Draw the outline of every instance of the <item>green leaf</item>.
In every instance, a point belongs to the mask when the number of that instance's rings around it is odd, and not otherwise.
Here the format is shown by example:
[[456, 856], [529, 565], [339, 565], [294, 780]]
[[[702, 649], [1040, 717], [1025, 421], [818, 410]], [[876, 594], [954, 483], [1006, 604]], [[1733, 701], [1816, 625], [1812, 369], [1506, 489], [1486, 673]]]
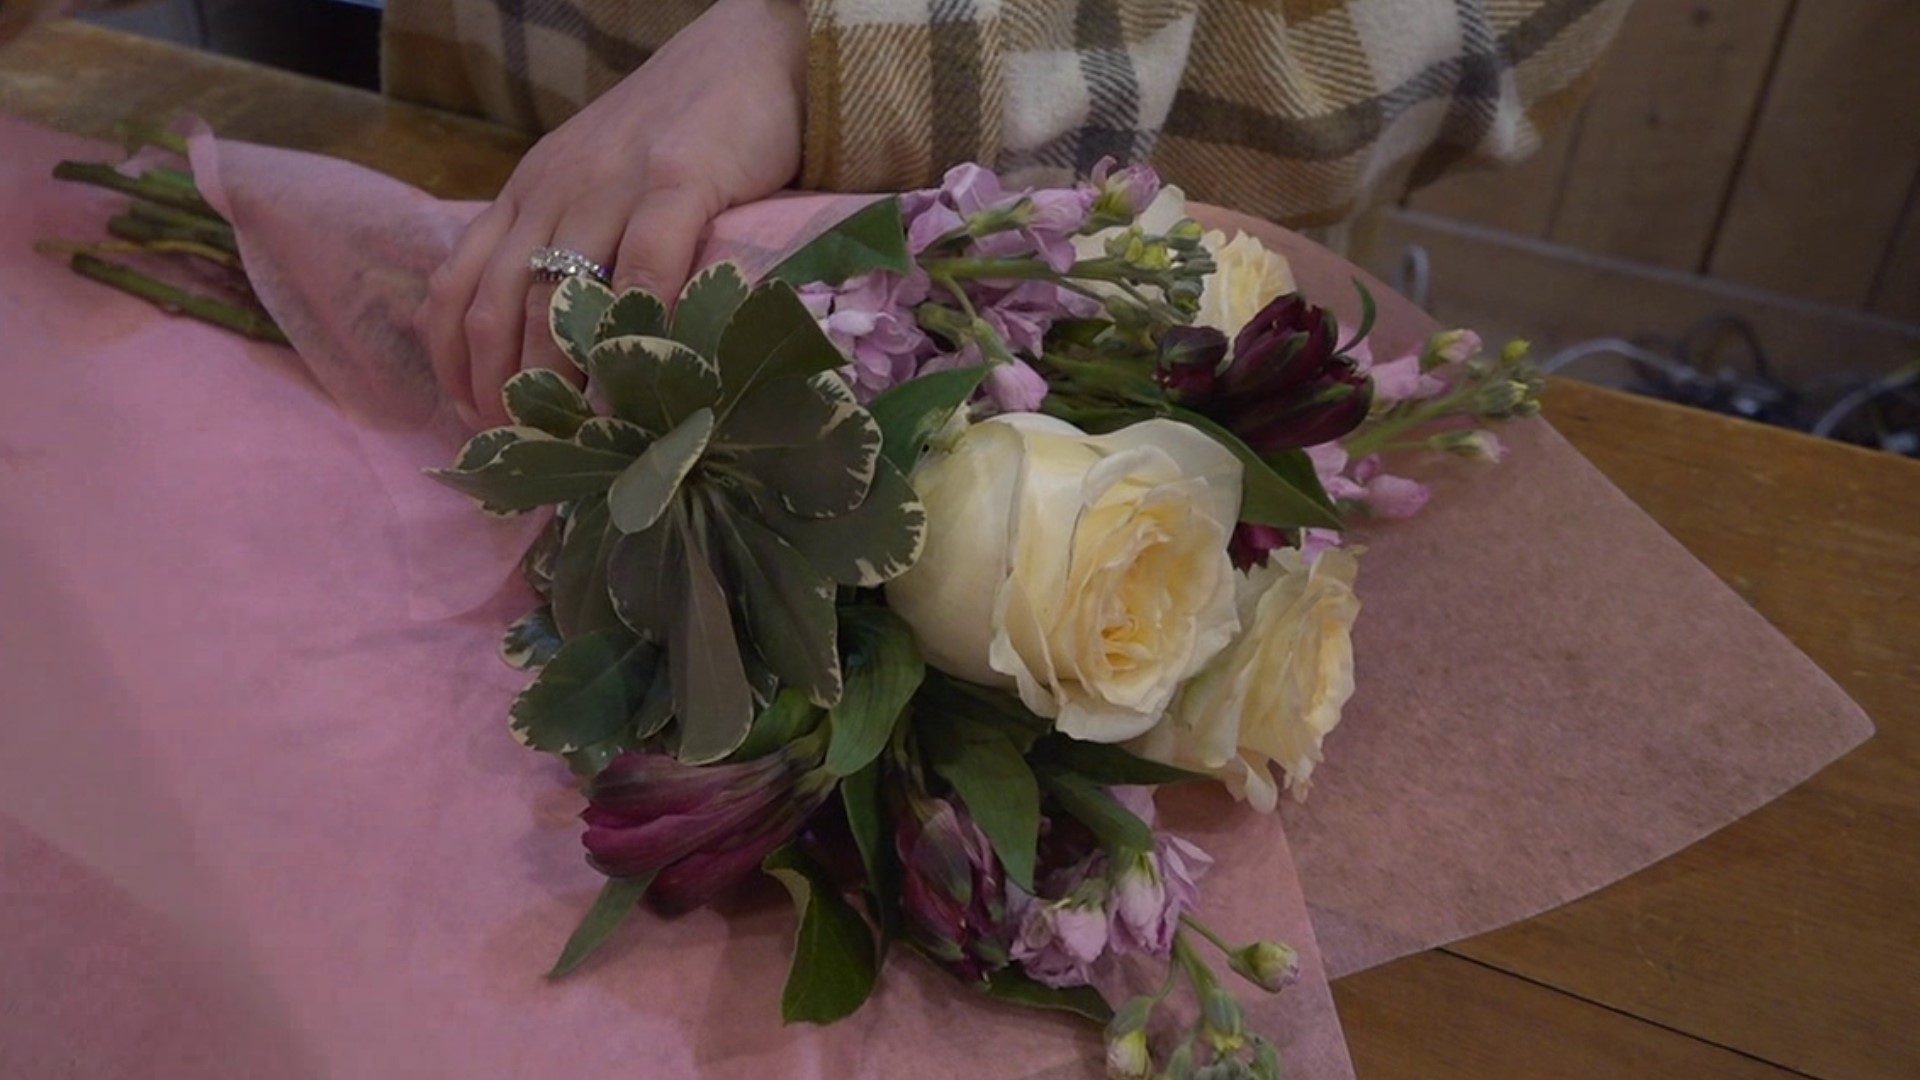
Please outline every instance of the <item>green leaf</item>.
[[1033, 772], [1015, 744], [998, 730], [954, 716], [916, 712], [916, 730], [933, 770], [951, 784], [1000, 857], [1010, 881], [1032, 892], [1040, 813], [1039, 787]]
[[972, 397], [989, 370], [985, 364], [924, 375], [896, 385], [877, 396], [868, 407], [883, 432], [883, 453], [888, 461], [903, 473], [911, 473], [928, 443], [948, 422], [955, 410], [965, 405]]
[[1052, 721], [1036, 716], [1013, 693], [931, 673], [919, 698], [923, 706], [922, 711], [945, 716], [955, 723], [992, 730], [1008, 740], [1023, 756], [1030, 752], [1038, 739], [1052, 730]]
[[697, 410], [715, 406], [720, 396], [719, 372], [712, 362], [677, 342], [658, 337], [624, 336], [602, 341], [589, 355], [589, 375], [618, 417], [639, 425], [649, 433], [660, 434], [672, 430]]
[[714, 518], [713, 526], [750, 642], [783, 684], [802, 690], [816, 704], [826, 708], [841, 700], [842, 682], [837, 645], [834, 583], [775, 533], [750, 517], [725, 511]]
[[664, 521], [650, 530], [617, 536], [607, 562], [607, 584], [618, 617], [636, 633], [657, 643], [668, 640], [680, 569], [672, 525]]
[[551, 606], [542, 606], [530, 612], [510, 625], [500, 644], [500, 656], [508, 666], [524, 671], [544, 666], [562, 646], [562, 640], [554, 622], [553, 612]]
[[766, 381], [791, 376], [805, 377], [842, 368], [848, 362], [819, 327], [790, 285], [773, 281], [754, 290], [738, 309], [722, 334], [718, 355], [720, 375], [726, 391], [720, 405], [724, 411]]
[[633, 911], [653, 880], [650, 875], [642, 878], [610, 878], [602, 888], [595, 901], [566, 943], [559, 957], [547, 977], [555, 980], [576, 970], [602, 946]]
[[1316, 481], [1310, 491], [1284, 477], [1229, 430], [1200, 414], [1174, 407], [1167, 414], [1172, 418], [1198, 428], [1236, 456], [1243, 464], [1243, 497], [1240, 515], [1242, 521], [1278, 527], [1342, 528], [1342, 521], [1324, 501], [1326, 497]]
[[668, 321], [666, 308], [662, 300], [644, 289], [634, 288], [620, 293], [605, 311], [595, 329], [597, 340], [603, 342], [617, 337], [630, 336], [660, 337], [665, 334]]
[[834, 284], [877, 269], [907, 274], [912, 267], [898, 198], [889, 197], [863, 207], [793, 253], [771, 272], [771, 277], [797, 285], [819, 282]]
[[1336, 354], [1344, 354], [1365, 339], [1372, 329], [1377, 318], [1377, 304], [1371, 291], [1356, 277], [1352, 282], [1360, 297], [1362, 311], [1359, 324], [1351, 338], [1336, 350]]
[[864, 867], [868, 894], [882, 933], [882, 944], [896, 933], [899, 911], [896, 856], [890, 843], [890, 822], [880, 781], [882, 762], [876, 759], [841, 781], [840, 793], [849, 828]]
[[755, 720], [746, 739], [734, 753], [730, 760], [749, 761], [777, 751], [816, 729], [824, 711], [809, 701], [804, 693], [789, 689], [779, 692]]
[[655, 648], [620, 627], [568, 640], [542, 668], [534, 681], [516, 698], [510, 710], [510, 727], [517, 740], [533, 749], [565, 753], [611, 738], [621, 731], [633, 716], [652, 677], [657, 657]]
[[1119, 745], [1090, 742], [1055, 733], [1044, 736], [1035, 743], [1029, 755], [1036, 767], [1045, 766], [1072, 773], [1100, 786], [1152, 786], [1170, 783], [1209, 779], [1206, 775], [1138, 757]]
[[1056, 989], [1038, 982], [1017, 968], [1007, 967], [990, 973], [982, 988], [985, 993], [1000, 1000], [1020, 1006], [1069, 1012], [1105, 1025], [1113, 1016], [1113, 1010], [1096, 990], [1089, 986]]
[[736, 468], [773, 491], [787, 511], [808, 517], [832, 516], [853, 511], [865, 499], [877, 467], [882, 438], [877, 424], [838, 377], [829, 373], [808, 379], [784, 378], [763, 383], [734, 407], [713, 440], [737, 460]]
[[498, 512], [519, 512], [539, 505], [565, 502], [601, 494], [625, 469], [630, 461], [625, 456], [544, 437], [524, 440], [501, 447], [492, 460], [472, 471], [430, 470], [428, 474], [443, 484], [479, 500], [487, 510]]
[[671, 680], [667, 673], [657, 668], [637, 711], [632, 726], [632, 738], [637, 742], [656, 736], [674, 718]]
[[674, 586], [674, 602], [669, 610], [668, 651], [675, 712], [679, 722], [678, 758], [689, 764], [707, 764], [728, 756], [743, 742], [755, 716], [753, 699], [739, 646], [735, 637], [726, 594], [707, 557], [682, 526], [674, 540], [680, 571]]
[[703, 270], [692, 278], [683, 290], [673, 313], [670, 337], [703, 356], [716, 356], [725, 327], [749, 294], [751, 287], [733, 262], [720, 262]]
[[870, 997], [879, 967], [871, 929], [841, 896], [825, 874], [791, 844], [771, 854], [762, 867], [785, 887], [792, 898], [799, 922], [789, 975], [782, 996], [782, 1015], [784, 1022], [832, 1023], [853, 1013]]
[[1332, 499], [1326, 494], [1312, 460], [1304, 450], [1287, 450], [1262, 455], [1262, 460], [1285, 482], [1330, 513], [1338, 515]]
[[825, 762], [830, 772], [839, 777], [848, 777], [872, 764], [886, 747], [903, 712], [924, 679], [925, 666], [908, 625], [883, 607], [841, 609], [840, 616], [842, 636], [848, 647], [845, 662], [845, 693], [831, 714], [831, 738]]
[[1041, 781], [1065, 811], [1083, 824], [1109, 849], [1148, 851], [1154, 846], [1151, 830], [1141, 819], [1114, 799], [1095, 783], [1078, 775], [1048, 770], [1040, 774]]
[[646, 430], [631, 422], [613, 417], [596, 416], [584, 422], [574, 437], [574, 441], [584, 447], [622, 455], [629, 461], [643, 453], [654, 439]]
[[556, 371], [536, 368], [519, 372], [507, 381], [502, 390], [502, 399], [507, 412], [517, 425], [537, 429], [559, 438], [572, 438], [584, 422], [594, 416], [581, 392]]
[[653, 526], [669, 506], [684, 480], [704, 454], [713, 430], [714, 414], [710, 409], [700, 408], [646, 449], [610, 486], [607, 501], [613, 525], [623, 533], [638, 533]]
[[827, 518], [805, 518], [768, 501], [757, 505], [761, 519], [797, 549], [816, 568], [844, 586], [875, 587], [907, 571], [923, 552], [926, 532], [926, 510], [909, 483], [897, 469], [883, 459], [879, 461], [866, 498], [853, 512]]
[[544, 599], [551, 599], [553, 573], [560, 549], [567, 518], [557, 512], [549, 521], [523, 555], [520, 564], [522, 575], [529, 586]]
[[620, 534], [611, 528], [606, 498], [594, 497], [577, 502], [567, 525], [559, 557], [556, 561], [552, 592], [552, 610], [559, 632], [569, 639], [620, 624], [608, 588], [608, 561]]
[[614, 293], [603, 284], [582, 276], [574, 276], [559, 285], [552, 298], [549, 314], [550, 329], [557, 346], [583, 371], [587, 370], [588, 354], [599, 339], [597, 329], [603, 316], [615, 300]]
[[469, 439], [457, 455], [452, 470], [466, 472], [478, 470], [493, 462], [506, 447], [525, 441], [551, 438], [547, 434], [536, 429], [513, 427], [500, 427], [479, 432]]

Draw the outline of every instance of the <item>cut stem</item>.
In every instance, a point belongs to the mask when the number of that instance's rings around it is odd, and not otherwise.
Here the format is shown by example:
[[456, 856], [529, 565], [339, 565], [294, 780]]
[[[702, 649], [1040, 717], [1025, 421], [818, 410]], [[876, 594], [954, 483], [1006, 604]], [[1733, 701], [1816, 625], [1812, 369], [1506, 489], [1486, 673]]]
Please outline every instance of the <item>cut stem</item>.
[[119, 192], [211, 220], [221, 220], [194, 188], [191, 177], [176, 170], [149, 170], [138, 177], [129, 177], [107, 164], [66, 161], [57, 164], [53, 174], [55, 179], [86, 184]]
[[288, 344], [286, 337], [268, 315], [263, 312], [238, 307], [215, 298], [192, 293], [149, 276], [127, 265], [84, 252], [75, 252], [70, 259], [70, 266], [76, 273], [151, 302], [166, 312], [182, 314], [224, 328], [254, 339], [283, 345]]

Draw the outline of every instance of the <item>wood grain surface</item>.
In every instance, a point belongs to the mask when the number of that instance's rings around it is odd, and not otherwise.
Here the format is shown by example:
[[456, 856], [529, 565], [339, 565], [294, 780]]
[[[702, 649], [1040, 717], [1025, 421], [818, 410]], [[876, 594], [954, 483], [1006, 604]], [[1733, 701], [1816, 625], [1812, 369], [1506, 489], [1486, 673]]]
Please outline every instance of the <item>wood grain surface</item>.
[[[1887, 1077], [1920, 1075], [1920, 821], [1920, 465], [1562, 381], [1549, 394], [1548, 415], [1608, 476], [1798, 644], [1865, 706], [1881, 728], [1876, 739], [1783, 800], [1648, 871], [1542, 918], [1340, 981], [1335, 990], [1361, 1076], [1372, 1077]], [[483, 125], [383, 102], [373, 96], [72, 25], [40, 29], [0, 51], [0, 109], [70, 131], [103, 136], [117, 118], [193, 110], [227, 135], [333, 154], [381, 169], [449, 197], [483, 197], [503, 182], [524, 142]]]

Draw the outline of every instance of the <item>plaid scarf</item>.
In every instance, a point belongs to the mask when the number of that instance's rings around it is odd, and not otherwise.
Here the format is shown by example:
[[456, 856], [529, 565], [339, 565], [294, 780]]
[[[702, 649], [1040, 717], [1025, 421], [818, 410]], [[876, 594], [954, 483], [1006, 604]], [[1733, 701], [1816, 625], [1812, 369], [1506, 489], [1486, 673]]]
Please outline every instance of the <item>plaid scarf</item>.
[[[1085, 173], [1103, 157], [1148, 161], [1190, 196], [1298, 226], [1336, 222], [1462, 165], [1517, 162], [1577, 108], [1630, 0], [806, 0], [810, 33], [803, 187], [824, 190], [898, 190], [933, 185], [947, 167], [969, 159], [988, 163], [1025, 183], [1056, 182]], [[549, 130], [615, 83], [708, 6], [709, 0], [388, 0], [383, 52], [386, 86], [392, 95], [491, 118], [530, 131]]]

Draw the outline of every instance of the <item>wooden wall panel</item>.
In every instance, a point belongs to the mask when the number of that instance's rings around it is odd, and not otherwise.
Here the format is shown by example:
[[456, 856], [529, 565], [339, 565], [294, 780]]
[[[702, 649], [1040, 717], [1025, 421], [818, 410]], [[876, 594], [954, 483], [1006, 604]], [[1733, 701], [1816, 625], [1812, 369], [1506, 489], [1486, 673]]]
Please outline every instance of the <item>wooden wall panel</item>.
[[1920, 323], [1920, 177], [1917, 177], [1909, 197], [1904, 220], [1893, 240], [1877, 280], [1871, 306], [1875, 313], [1914, 323]]
[[1564, 193], [1549, 235], [1554, 240], [1594, 253], [1689, 270], [1702, 267], [1764, 87], [1776, 43], [1792, 8], [1792, 0], [1639, 0], [1630, 11], [1587, 110], [1579, 141], [1568, 163]]
[[1920, 4], [1913, 0], [1809, 0], [1797, 6], [1764, 107], [1709, 263], [1714, 275], [1845, 306], [1867, 307], [1920, 165], [1920, 125], [1914, 121], [1920, 90]]

